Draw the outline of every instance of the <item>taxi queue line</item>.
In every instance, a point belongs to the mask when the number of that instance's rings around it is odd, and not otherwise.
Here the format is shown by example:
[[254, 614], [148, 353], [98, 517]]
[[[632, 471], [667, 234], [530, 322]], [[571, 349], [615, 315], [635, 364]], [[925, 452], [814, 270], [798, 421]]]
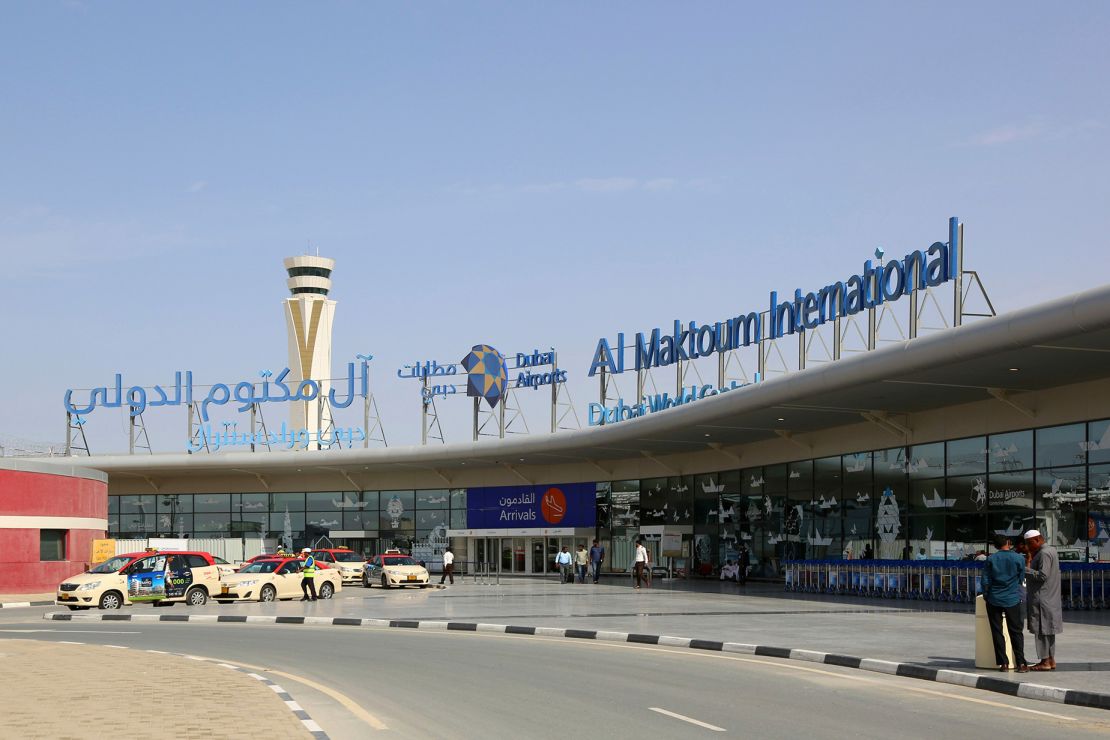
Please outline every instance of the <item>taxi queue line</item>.
[[379, 585], [385, 588], [408, 586], [427, 588], [430, 584], [430, 575], [424, 566], [399, 551], [391, 551], [366, 559], [344, 548], [312, 550], [313, 564], [306, 562], [307, 551], [297, 554], [260, 555], [239, 565], [231, 564], [204, 551], [147, 551], [115, 555], [85, 572], [65, 579], [57, 588], [56, 603], [74, 610], [95, 608], [116, 610], [129, 603], [151, 603], [155, 606], [168, 606], [178, 602], [201, 606], [211, 600], [221, 603], [248, 600], [265, 602], [298, 598], [329, 599], [341, 590], [344, 584]]

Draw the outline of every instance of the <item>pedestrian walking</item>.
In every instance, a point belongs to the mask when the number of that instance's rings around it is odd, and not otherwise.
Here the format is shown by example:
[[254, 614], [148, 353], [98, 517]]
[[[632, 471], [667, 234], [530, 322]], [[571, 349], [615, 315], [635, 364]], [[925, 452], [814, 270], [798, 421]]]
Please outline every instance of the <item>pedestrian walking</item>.
[[450, 579], [450, 584], [453, 585], [453, 566], [454, 556], [449, 546], [445, 549], [443, 557], [443, 572], [441, 576], [440, 584], [442, 585], [445, 579]]
[[573, 578], [572, 571], [572, 564], [573, 560], [567, 546], [563, 546], [560, 552], [556, 554], [555, 562], [559, 570], [561, 577], [561, 583], [567, 583], [572, 582]]
[[738, 564], [738, 581], [741, 586], [745, 584], [751, 565], [751, 555], [747, 545], [742, 544], [739, 555]]
[[637, 540], [635, 546], [633, 567], [634, 571], [634, 589], [641, 589], [641, 582], [645, 579], [644, 571], [648, 561], [647, 549], [643, 547], [642, 540]]
[[605, 556], [605, 548], [599, 545], [599, 541], [595, 539], [589, 553], [591, 565], [593, 573], [593, 583], [598, 584], [601, 569]]
[[589, 554], [586, 549], [584, 544], [580, 544], [575, 555], [575, 566], [577, 573], [577, 581], [585, 585], [587, 578], [587, 572], [589, 565]]
[[[1001, 672], [1013, 669], [1022, 674], [1030, 670], [1025, 658], [1021, 619], [1020, 596], [1019, 590], [1025, 574], [1025, 561], [1023, 557], [1012, 551], [1010, 539], [1002, 535], [995, 535], [994, 542], [997, 551], [987, 559], [982, 574], [982, 588], [998, 668]], [[1003, 627], [1003, 616], [1013, 652], [1015, 666], [1008, 665]]]
[[1030, 668], [1034, 671], [1051, 671], [1056, 669], [1055, 652], [1055, 636], [1063, 631], [1060, 566], [1058, 555], [1054, 547], [1048, 546], [1039, 530], [1028, 530], [1023, 537], [1029, 550], [1025, 572], [1028, 600], [1028, 629], [1034, 635], [1039, 662]]
[[317, 601], [317, 595], [314, 583], [314, 579], [316, 571], [316, 562], [313, 556], [310, 548], [304, 548], [301, 553], [304, 560], [300, 568], [302, 575], [301, 587], [303, 594], [301, 601]]

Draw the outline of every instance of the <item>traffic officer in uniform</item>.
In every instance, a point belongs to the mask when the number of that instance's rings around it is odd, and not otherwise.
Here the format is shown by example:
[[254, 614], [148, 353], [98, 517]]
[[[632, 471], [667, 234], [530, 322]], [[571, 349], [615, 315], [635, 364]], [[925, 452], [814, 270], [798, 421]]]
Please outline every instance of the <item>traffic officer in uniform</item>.
[[305, 559], [301, 567], [302, 577], [301, 587], [304, 594], [301, 601], [309, 600], [313, 601], [317, 600], [317, 595], [314, 583], [314, 579], [316, 570], [316, 564], [310, 548], [303, 548], [302, 555]]

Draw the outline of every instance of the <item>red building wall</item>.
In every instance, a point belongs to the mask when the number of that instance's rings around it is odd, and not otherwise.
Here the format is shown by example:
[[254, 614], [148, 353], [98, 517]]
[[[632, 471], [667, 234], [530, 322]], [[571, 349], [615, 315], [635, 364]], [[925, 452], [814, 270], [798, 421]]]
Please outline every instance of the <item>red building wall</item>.
[[[53, 591], [62, 580], [89, 567], [92, 540], [106, 536], [103, 528], [76, 527], [30, 519], [40, 517], [75, 517], [107, 520], [107, 483], [95, 478], [68, 474], [0, 468], [0, 521], [5, 522], [0, 528], [0, 594], [44, 593]], [[67, 530], [65, 560], [40, 562], [40, 528]], [[29, 527], [22, 527], [10, 517], [27, 518]]]

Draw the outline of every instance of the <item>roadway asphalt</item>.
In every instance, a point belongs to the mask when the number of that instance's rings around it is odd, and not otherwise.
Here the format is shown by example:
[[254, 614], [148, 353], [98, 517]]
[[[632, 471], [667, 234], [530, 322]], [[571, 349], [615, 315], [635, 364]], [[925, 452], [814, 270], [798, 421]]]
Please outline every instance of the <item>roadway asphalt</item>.
[[[1106, 711], [1028, 701], [959, 687], [870, 674], [837, 667], [661, 647], [573, 641], [520, 636], [302, 626], [116, 623], [55, 623], [42, 621], [43, 609], [25, 609], [21, 615], [0, 616], [0, 637], [73, 641], [202, 655], [269, 671], [333, 738], [364, 738], [381, 732], [400, 737], [478, 737], [573, 738], [602, 735], [610, 738], [689, 737], [723, 733], [744, 737], [844, 737], [907, 738], [995, 733], [1019, 736], [1106, 737], [1110, 731], [1110, 716]], [[9, 668], [8, 681], [19, 681]]]

